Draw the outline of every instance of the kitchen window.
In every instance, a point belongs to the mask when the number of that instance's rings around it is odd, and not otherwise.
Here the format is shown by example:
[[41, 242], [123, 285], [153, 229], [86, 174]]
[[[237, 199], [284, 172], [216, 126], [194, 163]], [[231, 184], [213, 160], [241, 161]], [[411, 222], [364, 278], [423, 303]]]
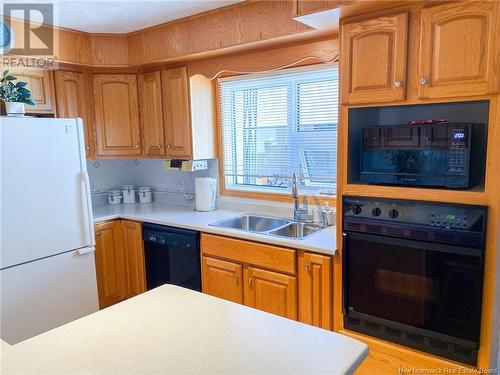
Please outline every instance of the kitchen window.
[[289, 194], [292, 174], [295, 170], [300, 178], [300, 192], [306, 194], [335, 194], [336, 186], [337, 151], [338, 101], [338, 64], [330, 64], [312, 67], [288, 69], [280, 72], [240, 76], [220, 79], [221, 149], [222, 168], [225, 190]]

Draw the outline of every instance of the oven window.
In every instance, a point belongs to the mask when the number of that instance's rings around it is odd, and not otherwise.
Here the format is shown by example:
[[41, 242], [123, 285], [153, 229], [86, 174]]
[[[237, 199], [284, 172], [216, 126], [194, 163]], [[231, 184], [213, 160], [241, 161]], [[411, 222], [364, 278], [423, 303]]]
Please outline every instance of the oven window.
[[[360, 240], [353, 233], [349, 239], [348, 254], [348, 306], [349, 310], [448, 335], [474, 341], [478, 340], [481, 308], [482, 272], [482, 265], [479, 257], [426, 250], [408, 245], [406, 240], [390, 239], [364, 235]], [[365, 238], [373, 238], [373, 241]]]

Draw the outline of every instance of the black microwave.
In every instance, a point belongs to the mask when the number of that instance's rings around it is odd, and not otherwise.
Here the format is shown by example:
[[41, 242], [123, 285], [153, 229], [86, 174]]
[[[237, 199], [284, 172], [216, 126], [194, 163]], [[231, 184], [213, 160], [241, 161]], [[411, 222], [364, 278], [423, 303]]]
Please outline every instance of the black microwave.
[[363, 128], [360, 180], [365, 183], [374, 184], [405, 185], [452, 188], [453, 189], [468, 188], [480, 183], [484, 177], [484, 170], [486, 149], [485, 142], [485, 124], [455, 123], [444, 123], [446, 124], [381, 126]]

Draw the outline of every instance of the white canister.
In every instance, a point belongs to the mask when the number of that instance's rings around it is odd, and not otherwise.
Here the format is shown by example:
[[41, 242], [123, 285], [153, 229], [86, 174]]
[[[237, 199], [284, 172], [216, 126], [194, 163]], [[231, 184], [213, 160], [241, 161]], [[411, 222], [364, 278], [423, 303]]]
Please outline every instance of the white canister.
[[213, 178], [195, 178], [196, 211], [212, 211], [216, 209], [216, 200], [217, 184], [217, 180]]
[[122, 199], [122, 196], [120, 191], [118, 190], [110, 190], [108, 193], [108, 203], [111, 204], [120, 204]]
[[135, 186], [133, 185], [124, 185], [123, 188], [122, 192], [123, 194], [123, 203], [128, 204], [137, 202], [136, 201], [136, 194]]
[[139, 186], [138, 189], [139, 202], [142, 203], [148, 203], [152, 202], [152, 191], [151, 187], [145, 186]]

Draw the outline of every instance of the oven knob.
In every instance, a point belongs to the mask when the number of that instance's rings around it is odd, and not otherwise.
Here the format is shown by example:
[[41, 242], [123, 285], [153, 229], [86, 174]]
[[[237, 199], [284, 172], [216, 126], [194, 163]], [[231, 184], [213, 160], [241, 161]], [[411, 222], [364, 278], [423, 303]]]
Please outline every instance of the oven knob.
[[388, 215], [389, 213], [389, 217], [394, 219], [398, 217], [399, 216], [399, 212], [395, 209], [391, 209], [390, 211], [389, 209]]
[[352, 210], [355, 215], [357, 215], [361, 213], [362, 211], [362, 209], [360, 205], [353, 205]]
[[377, 207], [375, 208], [373, 208], [372, 211], [372, 215], [376, 217], [380, 216], [381, 214], [381, 209]]

